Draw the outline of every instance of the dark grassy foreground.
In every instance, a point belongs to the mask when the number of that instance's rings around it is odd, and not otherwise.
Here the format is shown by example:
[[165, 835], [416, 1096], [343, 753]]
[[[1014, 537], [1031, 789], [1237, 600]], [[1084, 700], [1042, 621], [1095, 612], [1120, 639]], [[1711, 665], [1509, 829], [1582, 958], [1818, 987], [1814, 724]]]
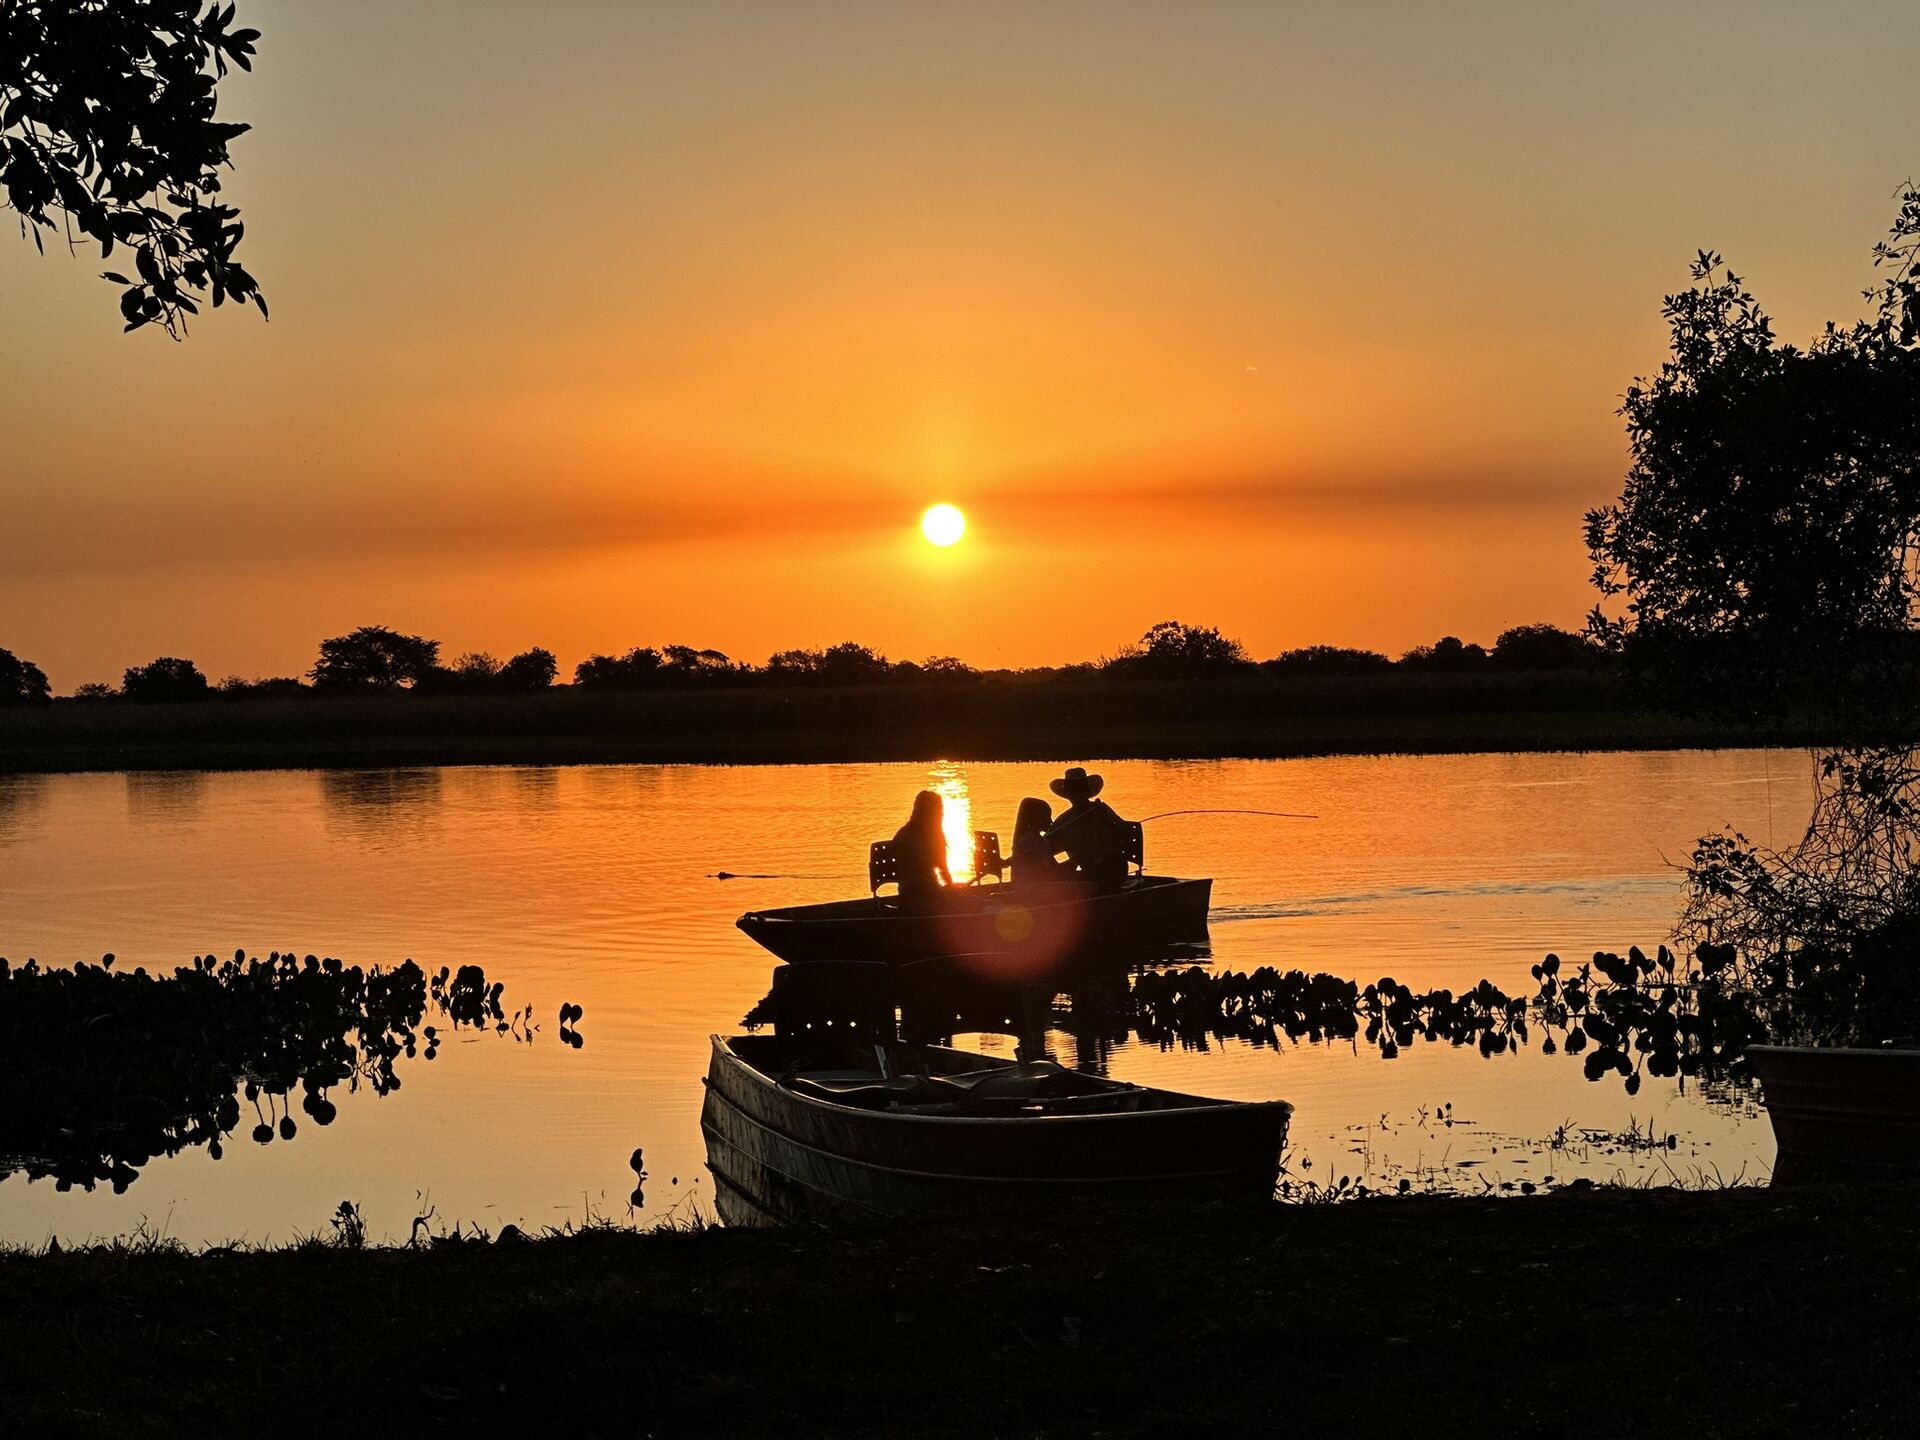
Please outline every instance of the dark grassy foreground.
[[103, 1435], [438, 1433], [992, 1436], [1301, 1433], [1909, 1434], [1917, 1410], [1912, 1363], [1920, 1330], [1920, 1190], [1901, 1187], [1847, 1191], [1571, 1192], [1533, 1200], [1381, 1199], [1337, 1206], [1073, 1219], [1051, 1228], [969, 1225], [839, 1236], [804, 1233], [587, 1234], [512, 1245], [355, 1252], [317, 1246], [263, 1254], [0, 1256], [0, 1433]]
[[1636, 709], [1608, 675], [1575, 671], [1463, 675], [1397, 674], [1314, 679], [1263, 676], [1186, 682], [1021, 676], [826, 689], [770, 686], [609, 694], [565, 689], [539, 695], [222, 699], [176, 704], [54, 702], [43, 706], [0, 708], [0, 773], [122, 769], [217, 769], [625, 762], [786, 763], [953, 759], [1047, 761], [1081, 758], [1211, 758], [1510, 750], [1644, 749], [1837, 739], [1814, 725], [1755, 730]]

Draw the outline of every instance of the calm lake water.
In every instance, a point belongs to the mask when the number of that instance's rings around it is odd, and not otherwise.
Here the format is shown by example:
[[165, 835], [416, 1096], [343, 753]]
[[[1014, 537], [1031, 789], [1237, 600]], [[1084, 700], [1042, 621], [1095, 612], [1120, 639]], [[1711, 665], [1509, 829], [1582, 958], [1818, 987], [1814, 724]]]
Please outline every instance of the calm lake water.
[[[360, 964], [480, 965], [545, 1027], [530, 1046], [464, 1031], [431, 1062], [403, 1062], [401, 1092], [342, 1096], [336, 1122], [263, 1147], [237, 1136], [219, 1163], [200, 1150], [151, 1163], [127, 1192], [56, 1193], [50, 1181], [0, 1180], [0, 1239], [35, 1242], [124, 1233], [143, 1221], [190, 1242], [282, 1239], [321, 1230], [341, 1199], [357, 1201], [375, 1234], [399, 1236], [428, 1204], [441, 1222], [559, 1224], [592, 1213], [628, 1218], [629, 1153], [644, 1145], [650, 1174], [642, 1217], [711, 1206], [698, 1120], [711, 1031], [731, 1032], [768, 987], [773, 961], [732, 927], [742, 910], [864, 894], [866, 842], [891, 833], [922, 785], [947, 794], [955, 830], [997, 827], [1010, 840], [1014, 808], [1061, 767], [946, 763], [926, 766], [463, 768], [368, 772], [0, 776], [0, 954], [62, 966], [116, 952], [118, 963], [168, 971], [199, 953], [309, 951]], [[1125, 815], [1217, 806], [1313, 812], [1312, 822], [1239, 815], [1181, 815], [1148, 825], [1149, 869], [1214, 877], [1213, 964], [1242, 970], [1265, 964], [1460, 989], [1484, 977], [1513, 992], [1531, 992], [1528, 968], [1550, 949], [1569, 959], [1664, 939], [1677, 909], [1678, 871], [1697, 836], [1725, 825], [1784, 843], [1801, 833], [1811, 804], [1811, 765], [1800, 752], [1728, 752], [1348, 758], [1266, 762], [1084, 762], [1106, 775], [1106, 796]], [[1535, 1047], [1498, 1057], [1418, 1043], [1391, 1063], [1349, 1046], [1117, 1047], [1106, 1060], [1115, 1076], [1223, 1096], [1294, 1101], [1294, 1173], [1318, 1180], [1364, 1174], [1377, 1181], [1431, 1166], [1457, 1184], [1565, 1177], [1765, 1176], [1773, 1155], [1764, 1116], [1653, 1080], [1630, 1099], [1616, 1080], [1587, 1084], [1577, 1061], [1541, 1055]], [[1649, 1127], [1678, 1136], [1676, 1149], [1643, 1156], [1595, 1142], [1556, 1152], [1533, 1144], [1566, 1122], [1601, 1133]], [[584, 1006], [579, 1051], [555, 1039], [562, 1002]], [[806, 878], [715, 880], [720, 870]]]

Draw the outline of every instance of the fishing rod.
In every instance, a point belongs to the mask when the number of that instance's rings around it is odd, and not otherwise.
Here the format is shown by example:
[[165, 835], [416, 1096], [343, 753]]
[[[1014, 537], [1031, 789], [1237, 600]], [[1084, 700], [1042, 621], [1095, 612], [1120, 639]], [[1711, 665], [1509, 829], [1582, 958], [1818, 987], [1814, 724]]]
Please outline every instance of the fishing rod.
[[1237, 814], [1308, 820], [1315, 820], [1322, 818], [1316, 814], [1293, 812], [1282, 812], [1260, 809], [1232, 808], [1201, 808], [1163, 812], [1145, 817], [1138, 823], [1184, 815], [1222, 815]]
[[[1304, 820], [1319, 820], [1320, 815], [1297, 812], [1282, 812], [1262, 809], [1242, 808], [1198, 808], [1162, 812], [1145, 817], [1138, 823], [1189, 815], [1251, 815]], [[721, 881], [749, 879], [841, 880], [862, 878], [855, 874], [847, 873], [827, 875], [812, 874], [761, 873], [731, 872], [723, 870], [711, 873], [706, 877]]]
[[862, 878], [852, 872], [831, 875], [807, 874], [730, 872], [723, 870], [710, 873], [705, 877], [721, 881], [744, 879], [846, 880]]

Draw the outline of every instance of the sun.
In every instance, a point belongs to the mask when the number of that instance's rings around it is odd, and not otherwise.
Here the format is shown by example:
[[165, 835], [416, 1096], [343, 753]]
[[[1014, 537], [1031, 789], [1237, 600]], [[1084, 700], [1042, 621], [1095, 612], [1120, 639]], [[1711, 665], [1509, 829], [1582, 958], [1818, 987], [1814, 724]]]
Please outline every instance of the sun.
[[964, 514], [952, 504], [940, 503], [928, 508], [921, 519], [921, 529], [924, 536], [931, 544], [941, 547], [950, 547], [960, 540], [966, 531], [967, 523]]

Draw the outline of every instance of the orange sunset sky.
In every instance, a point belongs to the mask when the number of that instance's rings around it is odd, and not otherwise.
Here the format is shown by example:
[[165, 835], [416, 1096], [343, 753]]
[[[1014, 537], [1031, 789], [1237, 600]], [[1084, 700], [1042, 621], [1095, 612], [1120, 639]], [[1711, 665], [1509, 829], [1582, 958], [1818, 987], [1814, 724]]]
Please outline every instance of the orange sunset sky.
[[[1317, 641], [1399, 650], [1449, 632], [1484, 641], [1513, 622], [1577, 623], [1591, 603], [1579, 516], [1617, 491], [1626, 455], [1617, 397], [1665, 352], [1658, 307], [1701, 245], [1723, 250], [1794, 340], [1857, 312], [1897, 184], [1920, 167], [1914, 88], [1920, 6], [1897, 4], [682, 4], [240, 0], [241, 21], [264, 31], [257, 69], [223, 84], [222, 115], [249, 121], [231, 186], [273, 314], [208, 313], [178, 346], [155, 330], [125, 337], [100, 263], [0, 234], [0, 644], [42, 665], [60, 692], [166, 653], [193, 657], [210, 676], [299, 673], [322, 635], [379, 622], [501, 656], [540, 643], [561, 659], [672, 640], [762, 661], [772, 649], [858, 639], [901, 659], [949, 652], [981, 665], [1054, 663], [1108, 653], [1162, 617], [1221, 625], [1259, 656]], [[921, 541], [917, 516], [936, 499], [960, 504], [972, 528], [951, 551]]]

